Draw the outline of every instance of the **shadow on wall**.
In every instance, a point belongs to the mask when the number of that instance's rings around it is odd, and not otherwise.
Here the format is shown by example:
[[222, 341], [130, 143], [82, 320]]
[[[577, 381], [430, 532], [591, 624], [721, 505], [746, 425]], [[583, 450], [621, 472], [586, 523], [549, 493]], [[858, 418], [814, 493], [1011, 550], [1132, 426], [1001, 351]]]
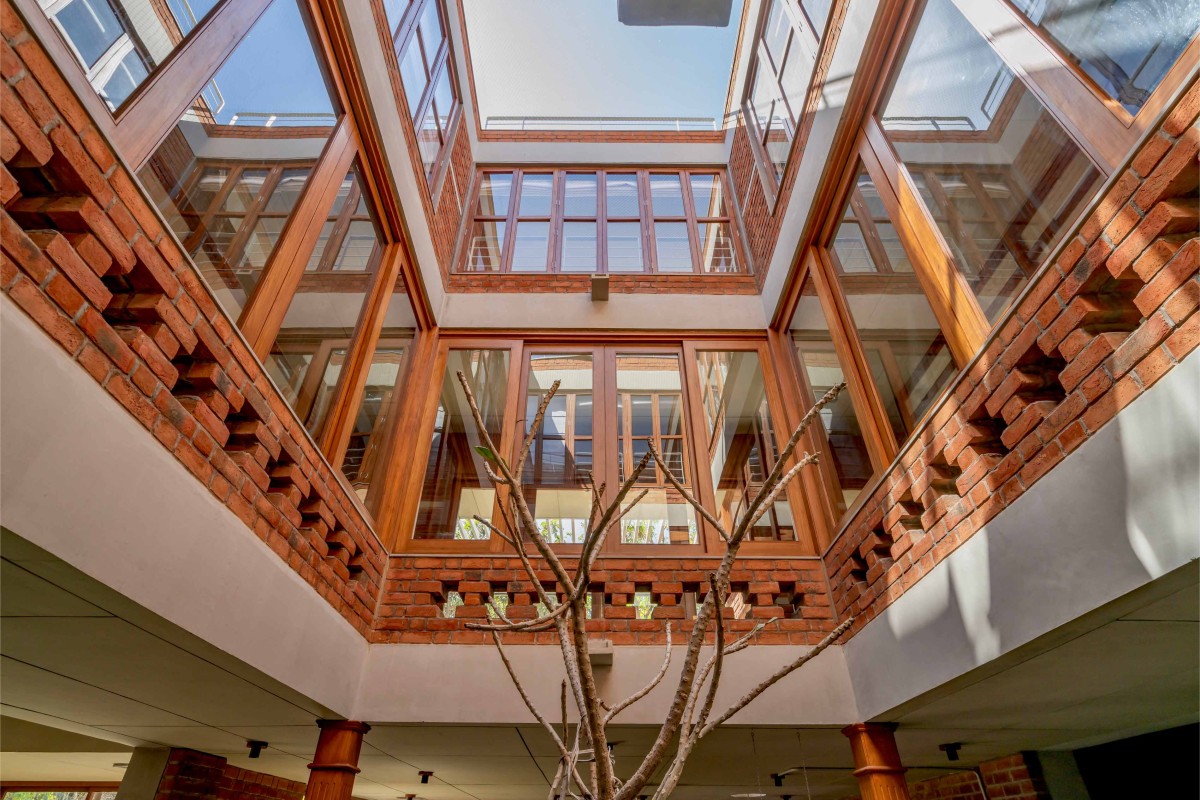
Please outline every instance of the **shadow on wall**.
[[[960, 547], [848, 643], [845, 651], [861, 709], [868, 719], [1018, 647], [1200, 557], [1200, 358], [1192, 358], [1180, 365]], [[889, 663], [885, 681], [871, 665]]]

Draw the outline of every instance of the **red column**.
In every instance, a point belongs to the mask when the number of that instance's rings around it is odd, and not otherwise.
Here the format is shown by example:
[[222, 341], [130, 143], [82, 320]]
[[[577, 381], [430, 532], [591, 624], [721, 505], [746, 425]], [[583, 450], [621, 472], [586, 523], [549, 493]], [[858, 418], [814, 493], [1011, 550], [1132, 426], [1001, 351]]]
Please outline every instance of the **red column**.
[[858, 723], [844, 728], [842, 732], [850, 739], [855, 765], [854, 775], [858, 778], [861, 800], [909, 800], [910, 796], [904, 776], [906, 770], [901, 763], [894, 736], [894, 726], [884, 724]]
[[371, 728], [365, 723], [353, 721], [318, 720], [321, 731], [313, 763], [309, 764], [310, 776], [305, 795], [306, 800], [350, 800], [356, 775], [360, 771], [357, 766], [364, 734]]

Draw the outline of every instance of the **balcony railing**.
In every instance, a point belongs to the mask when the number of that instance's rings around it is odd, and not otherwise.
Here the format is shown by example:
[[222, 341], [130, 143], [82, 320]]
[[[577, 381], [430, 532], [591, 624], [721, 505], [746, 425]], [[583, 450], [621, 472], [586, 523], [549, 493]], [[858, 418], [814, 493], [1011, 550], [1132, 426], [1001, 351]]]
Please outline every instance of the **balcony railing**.
[[606, 131], [671, 131], [678, 132], [721, 131], [724, 126], [723, 120], [714, 117], [598, 116], [489, 116], [484, 119], [484, 130], [507, 131], [562, 131], [583, 130]]

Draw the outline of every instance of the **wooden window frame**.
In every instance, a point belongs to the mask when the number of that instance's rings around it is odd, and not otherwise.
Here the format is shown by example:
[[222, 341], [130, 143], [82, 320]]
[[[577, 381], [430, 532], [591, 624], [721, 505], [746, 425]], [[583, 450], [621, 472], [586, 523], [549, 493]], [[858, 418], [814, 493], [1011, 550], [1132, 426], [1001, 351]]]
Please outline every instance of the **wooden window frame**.
[[[766, 45], [767, 25], [775, 0], [764, 0], [753, 43], [753, 52], [740, 104], [740, 109], [748, 131], [756, 172], [769, 206], [773, 208], [778, 198], [783, 178], [787, 173], [796, 152], [796, 143], [806, 108], [792, 108], [783, 85], [783, 72], [800, 36], [809, 34], [814, 53], [813, 72], [808, 79], [806, 91], [802, 94], [804, 105], [808, 104], [821, 55], [821, 49], [826, 40], [825, 28], [818, 30], [810, 19], [807, 11], [798, 0], [781, 0], [783, 11], [789, 22], [789, 34], [777, 66]], [[788, 155], [783, 165], [782, 174], [778, 174], [767, 148], [767, 141], [772, 132], [772, 123], [776, 118], [787, 119], [789, 141]], [[764, 130], [754, 109], [753, 92], [756, 80], [761, 76], [766, 76], [778, 100], [772, 102], [771, 118]], [[782, 118], [774, 114], [775, 103], [783, 104], [784, 112]], [[830, 17], [834, 16], [837, 3], [831, 4]]]
[[[725, 167], [613, 166], [524, 166], [497, 165], [478, 167], [469, 198], [469, 214], [465, 213], [462, 228], [463, 241], [454, 273], [470, 275], [510, 274], [515, 275], [652, 275], [684, 277], [752, 274], [733, 203], [732, 186]], [[690, 271], [661, 272], [658, 268], [654, 225], [656, 221], [686, 222], [692, 261]], [[546, 269], [513, 271], [512, 264], [517, 225], [521, 221], [541, 221], [550, 223]], [[596, 222], [597, 266], [594, 271], [562, 270], [562, 253], [565, 222]], [[642, 271], [611, 271], [608, 262], [608, 227], [610, 223], [639, 224], [643, 263]], [[471, 255], [470, 242], [476, 223], [501, 222], [505, 224], [505, 239], [501, 247], [501, 261], [497, 270], [467, 270]], [[704, 271], [702, 247], [699, 231], [700, 224], [725, 224], [732, 242], [737, 271]], [[526, 175], [553, 174], [552, 208], [549, 216], [521, 217], [519, 213], [520, 192]], [[658, 218], [654, 214], [649, 188], [651, 176], [677, 175], [682, 190], [685, 215]], [[609, 175], [634, 175], [638, 189], [638, 215], [612, 216], [608, 213], [606, 183]], [[566, 215], [566, 178], [576, 175], [596, 176], [597, 204], [595, 216]], [[477, 213], [483, 177], [489, 174], [512, 175], [509, 205], [505, 215]], [[724, 216], [698, 216], [691, 187], [692, 176], [716, 178], [725, 212]]]
[[992, 46], [997, 54], [1090, 157], [1105, 176], [1111, 175], [1170, 104], [1172, 98], [1189, 83], [1200, 62], [1200, 34], [1194, 36], [1136, 115], [1132, 115], [1102, 89], [1076, 64], [1045, 30], [1032, 22], [1007, 0], [951, 0], [958, 10]]
[[[697, 351], [745, 351], [757, 353], [778, 447], [786, 440], [785, 428], [799, 418], [785, 408], [781, 384], [765, 338], [700, 339], [655, 335], [621, 337], [615, 341], [594, 333], [548, 339], [490, 338], [459, 334], [439, 335], [420, 398], [409, 397], [416, 415], [406, 434], [391, 433], [393, 442], [403, 442], [388, 458], [409, 464], [426, 462], [432, 440], [433, 428], [450, 351], [468, 349], [507, 350], [510, 360], [500, 448], [513, 460], [525, 434], [530, 355], [538, 354], [586, 354], [592, 357], [593, 436], [592, 474], [612, 487], [618, 485], [616, 413], [617, 355], [671, 355], [679, 358], [685, 465], [691, 477], [687, 484], [710, 509], [715, 501], [707, 464], [701, 462], [697, 442], [708, 441], [701, 407]], [[395, 552], [437, 555], [464, 554], [503, 554], [512, 551], [504, 541], [494, 535], [487, 540], [415, 539], [414, 533], [425, 470], [406, 470], [405, 480], [394, 483], [377, 502], [399, 509], [388, 518], [398, 520], [395, 527], [382, 532], [385, 545]], [[828, 537], [812, 528], [802, 492], [797, 483], [787, 489], [797, 537], [793, 542], [745, 542], [742, 553], [761, 556], [816, 556]], [[717, 555], [724, 551], [718, 535], [703, 519], [696, 518], [700, 538], [698, 544], [625, 544], [618, 535], [607, 540], [601, 555], [625, 557], [671, 557]], [[499, 487], [492, 519], [503, 529], [498, 504], [505, 502], [504, 488]], [[555, 544], [555, 551], [567, 556], [578, 554], [580, 545]], [[646, 488], [660, 488], [665, 484], [659, 475], [659, 482]]]
[[[425, 167], [418, 150], [422, 132], [420, 125], [434, 101], [436, 87], [443, 74], [448, 75], [453, 100], [452, 107], [444, 115], [439, 107], [435, 116], [438, 126], [439, 150], [431, 168], [425, 171], [426, 188], [431, 199], [436, 203], [446, 178], [454, 140], [461, 122], [463, 104], [452, 52], [449, 22], [450, 18], [442, 0], [413, 0], [406, 8], [400, 20], [391, 32], [388, 65], [394, 74], [401, 93], [400, 111], [411, 123], [417, 149], [417, 161]], [[422, 67], [426, 74], [426, 83], [415, 106], [410, 106], [408, 93], [400, 69], [400, 63], [411, 46], [420, 47]], [[428, 4], [434, 4], [443, 36], [431, 58], [428, 54], [427, 45], [419, 31], [419, 22]], [[376, 13], [386, 26], [391, 26], [380, 8]]]

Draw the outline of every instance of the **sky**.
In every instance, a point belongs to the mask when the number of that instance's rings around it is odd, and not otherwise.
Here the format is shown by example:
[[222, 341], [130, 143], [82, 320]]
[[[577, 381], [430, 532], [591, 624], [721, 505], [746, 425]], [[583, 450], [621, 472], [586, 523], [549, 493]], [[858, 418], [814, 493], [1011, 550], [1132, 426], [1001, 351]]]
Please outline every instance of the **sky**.
[[463, 0], [481, 120], [491, 116], [679, 116], [720, 118], [723, 114], [743, 1], [734, 0], [729, 25], [724, 28], [679, 26], [631, 27], [618, 22], [618, 0]]
[[225, 99], [225, 107], [216, 115], [218, 123], [227, 123], [232, 115], [239, 112], [269, 112], [328, 113], [332, 111], [332, 104], [307, 31], [295, 0], [274, 0], [217, 73], [215, 80]]

